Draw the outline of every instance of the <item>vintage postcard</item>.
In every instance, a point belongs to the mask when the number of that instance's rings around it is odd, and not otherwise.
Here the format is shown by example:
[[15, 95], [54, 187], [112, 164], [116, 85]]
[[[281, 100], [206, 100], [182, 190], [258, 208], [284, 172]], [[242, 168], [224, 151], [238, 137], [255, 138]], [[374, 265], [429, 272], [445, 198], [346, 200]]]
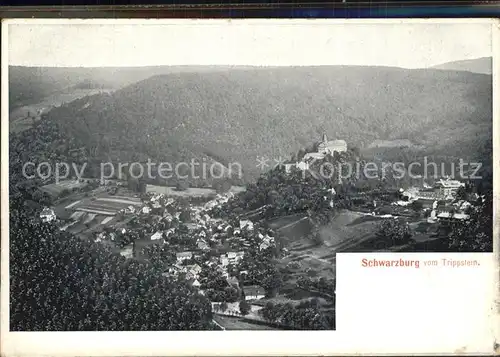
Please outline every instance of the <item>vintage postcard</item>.
[[498, 353], [498, 227], [495, 223], [498, 151], [498, 21], [486, 19], [466, 20], [52, 20], [17, 19], [2, 22], [2, 353], [7, 356], [140, 355], [342, 355], [370, 353], [428, 354], [452, 353], [483, 354]]

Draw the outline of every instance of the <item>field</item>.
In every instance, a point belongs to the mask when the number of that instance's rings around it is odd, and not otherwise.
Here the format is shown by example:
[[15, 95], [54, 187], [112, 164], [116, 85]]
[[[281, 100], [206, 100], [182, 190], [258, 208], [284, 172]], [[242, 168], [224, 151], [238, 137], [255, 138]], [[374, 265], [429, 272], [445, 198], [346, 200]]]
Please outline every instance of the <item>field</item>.
[[323, 243], [328, 247], [336, 251], [345, 250], [358, 244], [364, 240], [373, 237], [376, 225], [378, 224], [380, 219], [373, 217], [369, 217], [361, 213], [346, 210], [341, 212], [327, 225], [322, 228], [320, 232]]
[[152, 185], [146, 185], [146, 192], [152, 192], [157, 193], [164, 194], [168, 196], [181, 197], [208, 197], [212, 196], [216, 194], [216, 190], [209, 188], [188, 188], [182, 191], [178, 191], [175, 187], [160, 186]]
[[[284, 274], [284, 285], [280, 290], [279, 296], [273, 300], [296, 301], [296, 302], [314, 297], [321, 299], [325, 297], [320, 293], [304, 290], [297, 287], [297, 282], [300, 277], [315, 279], [323, 277], [329, 280], [335, 280], [336, 275], [336, 252], [355, 251], [365, 242], [373, 240], [376, 225], [384, 218], [369, 216], [362, 213], [344, 210], [338, 213], [328, 224], [320, 228], [319, 239], [309, 239], [307, 236], [310, 231], [310, 223], [299, 216], [284, 217], [269, 223], [274, 228], [280, 230], [285, 236], [285, 243], [289, 254], [280, 260], [279, 266]], [[325, 310], [332, 309], [331, 303], [328, 299], [321, 304]]]
[[342, 210], [328, 224], [320, 228], [318, 239], [311, 239], [307, 237], [310, 231], [309, 221], [302, 219], [299, 215], [283, 217], [268, 224], [285, 235], [285, 246], [288, 251], [287, 255], [278, 262], [281, 269], [286, 272], [285, 286], [281, 291], [285, 298], [296, 299], [307, 298], [308, 292], [297, 291], [296, 283], [298, 278], [302, 276], [312, 278], [320, 278], [335, 279], [336, 253], [341, 252], [353, 252], [401, 249], [405, 247], [392, 247], [388, 242], [378, 242], [375, 235], [378, 224], [385, 219], [397, 219], [409, 223], [413, 233], [413, 238], [417, 244], [423, 244], [427, 241], [432, 239], [432, 235], [435, 230], [435, 226], [421, 219], [417, 220], [405, 217], [391, 218], [384, 218], [347, 210]]
[[246, 191], [246, 187], [244, 186], [231, 186], [230, 190], [228, 191], [235, 194], [241, 193]]
[[277, 230], [285, 239], [288, 244], [292, 245], [298, 241], [303, 241], [305, 236], [307, 236], [311, 231], [312, 227], [310, 223], [304, 214], [293, 214], [295, 215], [284, 216], [269, 222], [268, 223], [271, 228]]
[[118, 226], [130, 218], [119, 218], [116, 214], [122, 209], [132, 206], [137, 208], [142, 205], [141, 201], [137, 198], [124, 196], [111, 196], [106, 193], [99, 193], [93, 198], [80, 195], [73, 196], [73, 199], [66, 199], [62, 201], [54, 207], [55, 212], [58, 217], [68, 219], [66, 230], [76, 234], [89, 234], [95, 231], [100, 231], [106, 226]]
[[53, 197], [57, 197], [65, 190], [67, 190], [71, 191], [76, 188], [86, 187], [87, 183], [83, 183], [79, 182], [76, 180], [66, 180], [58, 183], [49, 184], [41, 187], [40, 190], [47, 193]]
[[133, 198], [122, 197], [112, 196], [101, 196], [94, 199], [90, 198], [86, 198], [78, 201], [65, 207], [73, 210], [78, 211], [93, 213], [104, 215], [113, 216], [117, 214], [119, 210], [125, 209], [130, 206], [137, 207], [142, 205], [139, 199]]

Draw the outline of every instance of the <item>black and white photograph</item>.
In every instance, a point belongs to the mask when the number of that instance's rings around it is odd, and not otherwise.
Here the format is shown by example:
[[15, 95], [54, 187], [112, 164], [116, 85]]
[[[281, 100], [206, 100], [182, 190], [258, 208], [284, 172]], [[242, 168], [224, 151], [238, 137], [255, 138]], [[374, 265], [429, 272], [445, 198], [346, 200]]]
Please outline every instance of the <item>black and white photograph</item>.
[[[340, 330], [336, 312], [336, 253], [477, 253], [493, 251], [493, 54], [491, 23], [337, 23], [293, 26], [289, 24], [197, 21], [180, 25], [151, 20], [143, 24], [26, 21], [2, 25], [8, 32], [8, 50], [2, 61], [7, 73], [8, 103], [8, 142], [1, 149], [8, 164], [9, 230], [9, 331], [121, 331]], [[363, 259], [364, 266], [419, 264], [417, 260], [379, 260]]]

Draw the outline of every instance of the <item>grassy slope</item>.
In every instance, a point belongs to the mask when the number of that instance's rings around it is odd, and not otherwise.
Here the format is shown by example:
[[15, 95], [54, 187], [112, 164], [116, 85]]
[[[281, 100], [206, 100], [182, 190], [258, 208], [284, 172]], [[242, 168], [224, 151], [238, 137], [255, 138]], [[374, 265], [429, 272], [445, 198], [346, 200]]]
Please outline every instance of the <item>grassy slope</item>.
[[58, 121], [69, 135], [79, 138], [85, 145], [94, 145], [103, 140], [113, 150], [167, 159], [198, 156], [205, 154], [223, 161], [240, 161], [247, 171], [256, 174], [255, 162], [257, 156], [266, 155], [273, 157], [289, 154], [317, 140], [323, 132], [357, 146], [368, 145], [375, 140], [411, 139], [416, 145], [424, 145], [431, 151], [466, 157], [477, 155], [491, 136], [492, 112], [491, 76], [470, 73], [438, 70], [411, 70], [396, 68], [335, 66], [330, 67], [269, 68], [216, 71], [200, 73], [175, 73], [153, 77], [127, 87], [112, 94], [92, 97], [88, 108], [81, 109], [88, 99], [79, 100], [51, 112], [48, 118]]

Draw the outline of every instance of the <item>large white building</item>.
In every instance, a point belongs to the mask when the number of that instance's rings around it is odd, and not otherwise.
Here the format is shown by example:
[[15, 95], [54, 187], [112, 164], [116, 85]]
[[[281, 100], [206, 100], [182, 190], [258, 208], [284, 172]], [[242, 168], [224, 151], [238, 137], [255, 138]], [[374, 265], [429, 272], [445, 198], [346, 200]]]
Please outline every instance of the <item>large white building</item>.
[[346, 152], [347, 150], [347, 143], [343, 140], [336, 140], [328, 141], [326, 133], [325, 135], [324, 133], [322, 141], [318, 144], [318, 153], [329, 154], [331, 155], [335, 152]]
[[444, 180], [440, 179], [435, 185], [440, 191], [443, 196], [454, 196], [460, 187], [465, 187], [465, 184], [457, 180], [452, 180], [448, 178]]
[[329, 141], [325, 133], [322, 140], [317, 145], [317, 152], [306, 153], [300, 162], [298, 162], [285, 164], [285, 170], [287, 173], [291, 172], [292, 168], [297, 168], [303, 171], [308, 169], [309, 163], [318, 160], [322, 160], [328, 155], [332, 155], [336, 152], [347, 152], [347, 143], [343, 140], [333, 140]]

